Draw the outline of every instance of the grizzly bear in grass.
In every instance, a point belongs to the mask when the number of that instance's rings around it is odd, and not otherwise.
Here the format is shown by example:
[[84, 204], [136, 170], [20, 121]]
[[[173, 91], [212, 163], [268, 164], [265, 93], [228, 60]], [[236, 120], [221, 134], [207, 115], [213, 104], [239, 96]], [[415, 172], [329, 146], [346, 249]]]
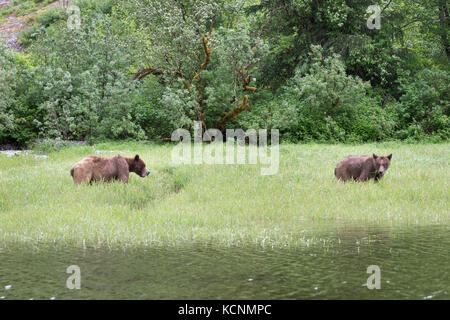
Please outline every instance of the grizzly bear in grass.
[[110, 157], [90, 156], [83, 159], [73, 166], [70, 172], [74, 180], [75, 184], [88, 183], [95, 181], [101, 181], [120, 180], [124, 183], [128, 183], [130, 172], [134, 172], [141, 177], [146, 177], [149, 173], [143, 160], [137, 155], [133, 158], [123, 157], [120, 155], [116, 155], [118, 156]]
[[334, 172], [337, 179], [344, 181], [351, 180], [349, 179], [356, 180], [362, 182], [366, 181], [373, 178], [377, 182], [383, 177], [387, 169], [389, 168], [391, 159], [392, 159], [392, 154], [385, 156], [378, 156], [374, 153], [372, 156], [358, 155], [350, 155], [343, 159], [336, 167]]

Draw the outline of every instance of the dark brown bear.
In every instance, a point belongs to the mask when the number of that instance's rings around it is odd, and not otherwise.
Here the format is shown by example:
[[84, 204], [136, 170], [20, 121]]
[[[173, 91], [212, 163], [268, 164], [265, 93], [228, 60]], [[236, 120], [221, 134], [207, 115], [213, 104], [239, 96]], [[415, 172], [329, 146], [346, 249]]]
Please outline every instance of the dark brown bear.
[[108, 157], [90, 156], [83, 159], [73, 166], [70, 172], [74, 180], [75, 184], [88, 183], [101, 180], [107, 181], [114, 180], [120, 180], [125, 183], [128, 183], [129, 177], [129, 173], [133, 172], [142, 177], [146, 177], [149, 173], [143, 160], [137, 155], [133, 158], [123, 157], [120, 155], [112, 157]]
[[381, 179], [386, 171], [389, 167], [392, 156], [392, 154], [385, 156], [378, 156], [374, 153], [372, 156], [358, 155], [350, 155], [343, 159], [336, 167], [334, 172], [337, 179], [344, 181], [351, 179], [363, 182], [368, 180], [374, 178], [375, 182]]

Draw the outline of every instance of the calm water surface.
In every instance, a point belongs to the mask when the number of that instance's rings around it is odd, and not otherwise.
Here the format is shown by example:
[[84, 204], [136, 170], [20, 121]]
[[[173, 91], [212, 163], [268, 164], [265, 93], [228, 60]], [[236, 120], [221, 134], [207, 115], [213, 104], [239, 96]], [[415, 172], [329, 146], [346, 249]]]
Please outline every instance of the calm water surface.
[[[4, 244], [0, 252], [0, 299], [316, 299], [450, 299], [450, 226], [430, 226], [395, 229], [372, 227], [359, 228], [355, 227], [331, 229], [321, 236], [326, 242], [294, 249], [221, 248], [207, 246], [185, 246], [181, 248], [152, 248], [128, 250], [91, 249], [70, 248], [60, 249], [50, 248], [28, 249], [21, 246]], [[69, 290], [66, 286], [67, 275], [66, 270], [69, 265], [78, 265], [81, 270], [81, 290]], [[368, 265], [378, 265], [381, 271], [381, 289], [368, 290], [366, 283], [370, 274], [366, 273]]]

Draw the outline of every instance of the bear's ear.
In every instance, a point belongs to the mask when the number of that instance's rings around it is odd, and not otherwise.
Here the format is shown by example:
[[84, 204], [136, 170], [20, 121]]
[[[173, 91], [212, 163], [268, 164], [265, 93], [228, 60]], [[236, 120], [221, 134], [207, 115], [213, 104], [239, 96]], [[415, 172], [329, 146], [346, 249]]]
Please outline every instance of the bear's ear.
[[373, 158], [376, 160], [378, 157], [376, 154], [373, 154]]
[[390, 160], [392, 159], [392, 154], [390, 154], [386, 157]]
[[134, 161], [138, 162], [139, 160], [139, 155], [136, 155], [134, 159]]

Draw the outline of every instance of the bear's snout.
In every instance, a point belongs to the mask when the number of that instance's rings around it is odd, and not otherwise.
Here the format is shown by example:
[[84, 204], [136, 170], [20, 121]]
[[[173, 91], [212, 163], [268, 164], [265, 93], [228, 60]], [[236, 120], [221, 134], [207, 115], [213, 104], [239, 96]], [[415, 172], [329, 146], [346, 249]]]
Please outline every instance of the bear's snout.
[[150, 174], [150, 170], [149, 172], [146, 168], [145, 170], [140, 176], [144, 178], [145, 177], [149, 175]]

